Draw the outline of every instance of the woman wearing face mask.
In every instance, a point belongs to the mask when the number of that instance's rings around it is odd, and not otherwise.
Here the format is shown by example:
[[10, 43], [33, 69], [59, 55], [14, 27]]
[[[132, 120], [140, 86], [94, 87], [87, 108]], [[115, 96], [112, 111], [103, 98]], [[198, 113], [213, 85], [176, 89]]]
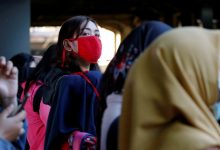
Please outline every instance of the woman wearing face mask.
[[86, 16], [76, 16], [69, 19], [63, 23], [59, 33], [57, 48], [58, 53], [56, 66], [52, 69], [50, 74], [47, 75], [49, 79], [47, 83], [49, 90], [44, 96], [44, 103], [51, 105], [51, 107], [48, 119], [44, 149], [51, 150], [61, 149], [62, 145], [67, 142], [70, 135], [76, 130], [83, 132], [87, 132], [95, 136], [96, 136], [96, 125], [95, 127], [96, 119], [97, 107], [99, 96], [96, 87], [98, 87], [101, 74], [98, 67], [97, 62], [101, 54], [101, 42], [99, 38], [100, 34], [96, 22], [92, 19]]

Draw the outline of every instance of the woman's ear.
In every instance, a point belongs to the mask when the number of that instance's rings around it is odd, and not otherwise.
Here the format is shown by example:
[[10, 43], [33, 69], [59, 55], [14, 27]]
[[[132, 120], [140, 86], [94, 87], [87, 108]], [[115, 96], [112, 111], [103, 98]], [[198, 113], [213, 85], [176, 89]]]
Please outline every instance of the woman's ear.
[[68, 51], [72, 51], [72, 50], [77, 53], [78, 51], [78, 46], [77, 41], [70, 41], [67, 39], [66, 38], [63, 42], [63, 44], [64, 48]]
[[63, 42], [63, 48], [64, 46], [65, 50], [69, 51], [73, 51], [72, 50], [71, 42], [67, 39], [64, 39]]

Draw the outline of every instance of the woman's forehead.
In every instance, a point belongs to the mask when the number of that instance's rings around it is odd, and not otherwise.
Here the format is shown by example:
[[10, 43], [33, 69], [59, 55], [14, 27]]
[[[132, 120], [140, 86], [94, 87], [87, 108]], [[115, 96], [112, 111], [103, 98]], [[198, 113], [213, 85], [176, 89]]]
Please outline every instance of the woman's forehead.
[[98, 29], [97, 25], [93, 22], [92, 21], [88, 21], [87, 25], [85, 27], [86, 21], [84, 21], [81, 25], [81, 27], [80, 25], [81, 30], [87, 29], [96, 30]]

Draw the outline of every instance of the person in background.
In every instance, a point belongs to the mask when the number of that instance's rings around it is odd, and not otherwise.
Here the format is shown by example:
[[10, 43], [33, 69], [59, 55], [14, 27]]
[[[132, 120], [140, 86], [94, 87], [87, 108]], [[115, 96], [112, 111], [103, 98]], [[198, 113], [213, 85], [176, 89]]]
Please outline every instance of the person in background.
[[18, 79], [18, 71], [16, 67], [14, 67], [12, 62], [10, 61], [6, 61], [6, 59], [4, 56], [0, 56], [0, 108], [0, 148], [6, 150], [23, 150], [25, 145], [25, 141], [20, 141], [22, 140], [18, 138], [23, 135], [25, 131], [23, 127], [23, 121], [25, 118], [25, 112], [23, 111], [13, 116], [11, 116], [15, 111], [17, 107], [17, 103]]
[[21, 98], [21, 93], [23, 92], [25, 85], [25, 83], [26, 81], [33, 71], [33, 70], [36, 66], [36, 64], [34, 58], [31, 54], [22, 52], [23, 53], [19, 53], [10, 58], [10, 59], [13, 63], [18, 69], [19, 73], [18, 78], [19, 83], [18, 90], [18, 98]]
[[[19, 100], [18, 103], [21, 103], [21, 99], [24, 97], [21, 97], [21, 95], [25, 87], [26, 81], [28, 78], [32, 73], [36, 66], [36, 63], [34, 58], [31, 54], [23, 52], [19, 53], [10, 58], [10, 62], [11, 61], [13, 62], [14, 66], [18, 68], [18, 91], [17, 96]], [[27, 132], [27, 123], [25, 119], [24, 126], [24, 127]], [[22, 138], [26, 139], [26, 134], [24, 134], [24, 136], [20, 138]], [[25, 133], [27, 133], [26, 131]], [[28, 145], [27, 143], [26, 145]]]
[[[101, 114], [103, 114], [102, 120], [101, 131], [101, 150], [112, 149], [116, 150], [118, 145], [117, 138], [118, 133], [117, 132], [119, 116], [120, 116], [122, 99], [123, 89], [124, 83], [126, 79], [127, 74], [134, 61], [135, 61], [148, 45], [149, 45], [159, 36], [165, 32], [172, 30], [170, 26], [162, 22], [158, 21], [145, 21], [139, 26], [134, 29], [124, 40], [120, 45], [115, 56], [109, 64], [106, 70], [103, 75], [101, 82], [101, 89], [100, 87], [102, 97], [101, 102]], [[110, 126], [113, 125], [113, 131], [109, 132]], [[108, 138], [108, 136], [113, 138]]]
[[[55, 67], [51, 71], [50, 78], [47, 84], [50, 88], [44, 98], [44, 101], [51, 106], [47, 124], [45, 143], [45, 150], [60, 150], [71, 137], [72, 140], [72, 133], [75, 131], [86, 132], [96, 137], [96, 119], [99, 100], [99, 94], [97, 89], [102, 75], [99, 69], [97, 62], [101, 54], [102, 47], [100, 38], [100, 32], [97, 23], [91, 18], [87, 16], [75, 16], [66, 20], [62, 25], [59, 33], [57, 45], [58, 59]], [[96, 141], [88, 141], [88, 145], [90, 143]]]
[[52, 44], [54, 45], [49, 46], [47, 50], [44, 53], [42, 58], [33, 71], [33, 72], [27, 80], [24, 92], [22, 94], [22, 98], [25, 94], [26, 93], [30, 93], [30, 96], [27, 101], [25, 106], [25, 110], [27, 115], [28, 127], [27, 139], [29, 144], [29, 149], [32, 150], [43, 150], [44, 148], [44, 141], [46, 132], [46, 128], [47, 120], [50, 109], [50, 105], [45, 104], [43, 100], [43, 95], [48, 91], [47, 88], [47, 82], [51, 76], [47, 76], [50, 72], [51, 68], [53, 68], [56, 63], [57, 57], [56, 44]]
[[136, 61], [130, 70], [125, 83], [123, 95], [122, 113], [121, 113], [119, 133], [119, 148], [123, 150], [132, 150], [136, 149], [141, 150], [153, 150], [157, 149], [166, 150], [220, 150], [220, 128], [211, 110], [211, 106], [217, 101], [218, 91], [218, 79], [220, 43], [220, 30], [210, 30], [198, 27], [183, 27], [174, 29], [169, 32], [165, 33], [153, 42]]

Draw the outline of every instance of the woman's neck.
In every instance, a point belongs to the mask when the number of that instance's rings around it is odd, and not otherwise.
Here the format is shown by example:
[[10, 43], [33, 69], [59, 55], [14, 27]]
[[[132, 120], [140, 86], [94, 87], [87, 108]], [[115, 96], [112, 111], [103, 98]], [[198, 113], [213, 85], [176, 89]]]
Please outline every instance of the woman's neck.
[[90, 63], [87, 62], [81, 59], [79, 59], [78, 62], [80, 68], [83, 72], [91, 70], [90, 69]]
[[80, 65], [80, 69], [84, 72], [91, 70], [90, 69], [90, 65], [86, 66], [84, 66]]

